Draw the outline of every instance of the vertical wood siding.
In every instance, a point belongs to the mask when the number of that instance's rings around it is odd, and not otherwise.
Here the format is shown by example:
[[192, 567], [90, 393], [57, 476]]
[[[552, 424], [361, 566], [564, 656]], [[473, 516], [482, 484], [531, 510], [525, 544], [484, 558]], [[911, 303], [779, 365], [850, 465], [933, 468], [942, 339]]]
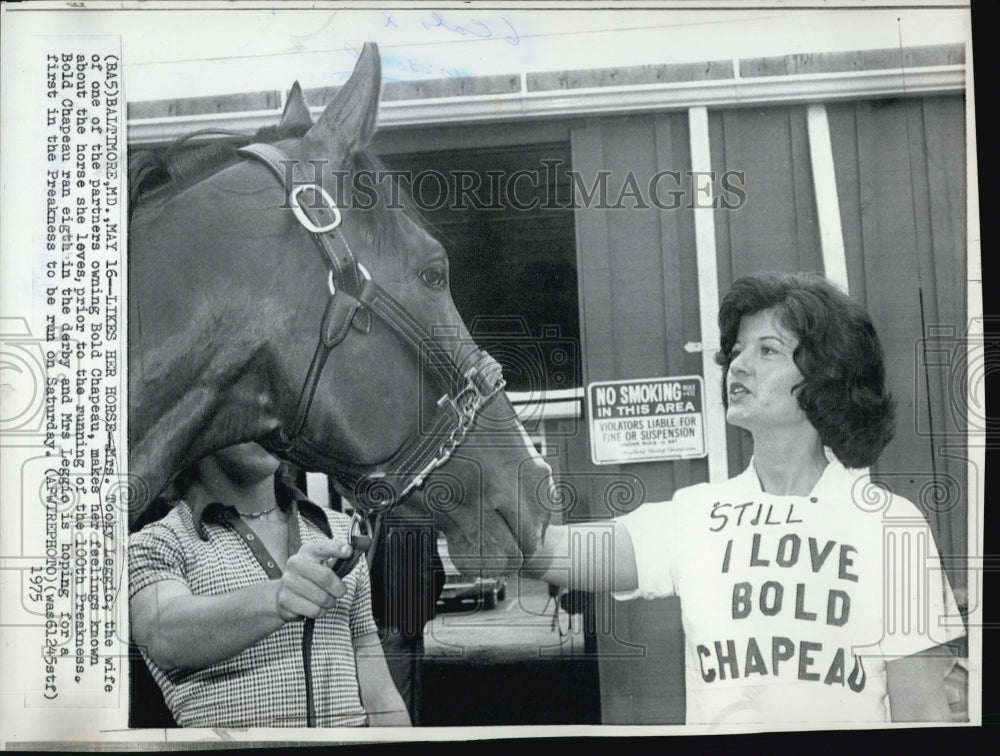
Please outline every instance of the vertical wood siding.
[[[688, 131], [686, 114], [600, 119], [572, 131], [573, 165], [589, 188], [600, 170], [610, 171], [608, 199], [614, 204], [630, 171], [644, 194], [657, 170], [682, 171], [682, 189], [688, 192], [678, 209], [580, 209], [577, 213], [577, 250], [580, 274], [581, 335], [586, 382], [658, 376], [700, 374], [700, 355], [684, 351], [684, 343], [700, 340], [693, 214], [687, 206], [690, 195]], [[596, 601], [602, 696], [602, 721], [609, 724], [660, 724], [684, 721], [683, 643], [678, 600], [615, 602], [606, 596]], [[582, 485], [588, 516], [603, 518], [613, 514], [603, 500], [605, 488], [617, 470], [640, 476], [645, 486], [647, 500], [670, 499], [675, 489], [708, 479], [705, 460], [593, 467], [588, 452], [573, 456], [594, 474], [594, 481]], [[669, 202], [666, 192], [675, 188], [670, 178], [660, 183], [662, 202]], [[636, 656], [638, 639], [642, 640], [641, 654]]]
[[[968, 326], [966, 286], [966, 174], [964, 99], [958, 96], [870, 101], [828, 105], [851, 292], [871, 313], [885, 349], [889, 384], [897, 401], [897, 434], [873, 470], [873, 477], [918, 505], [931, 523], [941, 554], [965, 556], [969, 499], [965, 383], [964, 338]], [[953, 587], [966, 587], [965, 572], [954, 568], [948, 572]]]
[[[711, 112], [709, 119], [713, 170], [720, 174], [729, 171], [739, 171], [745, 175], [746, 203], [738, 209], [721, 210], [716, 213], [716, 226], [720, 300], [735, 280], [745, 275], [769, 271], [823, 271], [823, 263], [813, 186], [805, 107], [799, 106], [761, 109], [730, 109]], [[749, 463], [753, 451], [750, 434], [741, 429], [727, 426], [730, 476], [741, 472]]]

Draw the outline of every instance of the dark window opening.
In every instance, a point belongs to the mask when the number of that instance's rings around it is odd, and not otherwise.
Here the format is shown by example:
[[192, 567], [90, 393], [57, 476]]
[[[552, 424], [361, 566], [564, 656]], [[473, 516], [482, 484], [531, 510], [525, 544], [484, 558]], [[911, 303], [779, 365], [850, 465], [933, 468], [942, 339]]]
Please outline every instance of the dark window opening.
[[570, 168], [570, 145], [558, 143], [498, 148], [426, 152], [386, 157], [391, 168], [405, 171], [415, 180], [410, 189], [450, 257], [452, 297], [477, 341], [503, 365], [508, 391], [521, 393], [582, 387], [577, 273], [572, 188], [567, 172]]

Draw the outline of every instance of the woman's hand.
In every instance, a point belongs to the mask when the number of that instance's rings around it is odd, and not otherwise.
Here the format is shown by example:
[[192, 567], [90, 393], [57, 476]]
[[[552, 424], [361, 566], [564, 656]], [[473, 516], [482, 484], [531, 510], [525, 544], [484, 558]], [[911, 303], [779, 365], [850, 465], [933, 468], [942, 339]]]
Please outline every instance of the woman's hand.
[[520, 571], [521, 575], [573, 590], [598, 593], [610, 591], [625, 592], [634, 590], [638, 586], [637, 568], [632, 540], [626, 527], [612, 520], [547, 527], [541, 547], [533, 554], [526, 558]]

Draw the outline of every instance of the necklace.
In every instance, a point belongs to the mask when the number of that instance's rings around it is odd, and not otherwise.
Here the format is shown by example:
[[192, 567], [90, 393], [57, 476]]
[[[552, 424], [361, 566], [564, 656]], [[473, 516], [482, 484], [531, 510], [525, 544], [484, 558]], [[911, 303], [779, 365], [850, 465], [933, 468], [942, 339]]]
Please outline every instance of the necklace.
[[276, 502], [273, 506], [268, 509], [258, 512], [242, 512], [237, 509], [237, 513], [242, 517], [250, 519], [256, 519], [261, 517], [277, 509], [278, 505]]

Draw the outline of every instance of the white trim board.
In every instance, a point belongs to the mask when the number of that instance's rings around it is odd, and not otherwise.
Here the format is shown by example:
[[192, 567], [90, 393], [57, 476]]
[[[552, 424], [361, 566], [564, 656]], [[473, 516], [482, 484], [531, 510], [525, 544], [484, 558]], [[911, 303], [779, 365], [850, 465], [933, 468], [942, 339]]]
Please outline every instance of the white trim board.
[[[803, 103], [896, 96], [919, 96], [965, 92], [966, 78], [965, 64], [906, 69], [724, 79], [720, 80], [535, 92], [459, 97], [383, 102], [380, 107], [379, 129], [387, 129], [420, 126], [501, 122], [519, 120], [680, 110], [695, 107], [737, 107], [767, 104]], [[261, 127], [274, 124], [280, 116], [280, 109], [130, 120], [128, 124], [128, 141], [131, 146], [165, 143], [198, 129], [219, 128], [252, 134]], [[315, 116], [322, 108], [313, 108]]]

